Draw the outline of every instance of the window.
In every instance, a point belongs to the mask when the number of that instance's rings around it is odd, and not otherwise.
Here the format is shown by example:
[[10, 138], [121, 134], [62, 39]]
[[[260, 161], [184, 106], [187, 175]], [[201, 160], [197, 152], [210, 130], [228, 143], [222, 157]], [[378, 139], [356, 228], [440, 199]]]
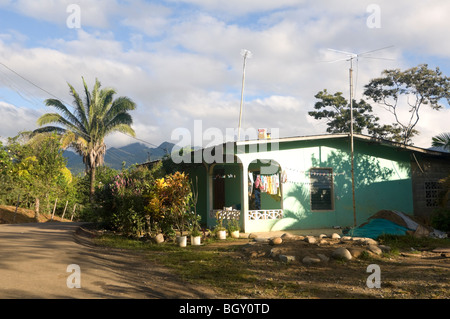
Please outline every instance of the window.
[[438, 205], [439, 192], [441, 191], [441, 185], [437, 182], [425, 182], [425, 193], [426, 207], [437, 207]]
[[315, 168], [310, 170], [310, 180], [311, 206], [311, 210], [315, 211], [320, 210], [333, 210], [333, 173], [331, 168]]

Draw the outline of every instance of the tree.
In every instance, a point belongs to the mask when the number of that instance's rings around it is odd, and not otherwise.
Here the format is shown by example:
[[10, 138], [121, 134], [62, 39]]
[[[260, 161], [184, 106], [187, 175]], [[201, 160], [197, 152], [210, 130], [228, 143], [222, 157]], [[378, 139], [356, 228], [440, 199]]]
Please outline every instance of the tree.
[[63, 157], [59, 137], [55, 134], [43, 134], [31, 139], [29, 133], [21, 133], [15, 137], [9, 139], [8, 146], [8, 153], [12, 159], [10, 167], [10, 173], [9, 184], [5, 186], [5, 190], [16, 198], [16, 196], [21, 195], [21, 202], [29, 206], [34, 201], [35, 211], [35, 218], [39, 219], [41, 198], [45, 197], [49, 204], [50, 197], [57, 198], [65, 197], [71, 180], [71, 175], [66, 166], [66, 159]]
[[[308, 112], [308, 114], [318, 120], [326, 119], [327, 123], [327, 133], [346, 133], [350, 132], [350, 124], [351, 118], [349, 102], [342, 96], [342, 92], [337, 92], [333, 94], [328, 93], [326, 88], [315, 95], [315, 98], [320, 100], [314, 106], [315, 111]], [[380, 125], [378, 117], [374, 116], [372, 106], [363, 100], [357, 101], [353, 100], [353, 126], [354, 132], [358, 134], [365, 133], [377, 137], [396, 141], [399, 140], [399, 134], [401, 130], [395, 125]]]
[[[382, 77], [373, 79], [366, 85], [364, 94], [375, 102], [383, 105], [387, 110], [393, 114], [397, 123], [401, 129], [402, 140], [403, 144], [408, 144], [413, 136], [418, 133], [414, 128], [417, 124], [420, 118], [420, 110], [422, 105], [427, 105], [434, 110], [442, 109], [441, 100], [445, 100], [450, 104], [450, 78], [443, 75], [439, 68], [435, 70], [429, 69], [427, 64], [421, 64], [421, 65], [402, 71], [398, 69], [392, 70], [386, 70], [382, 72]], [[409, 115], [405, 116], [401, 116], [401, 112], [402, 106], [408, 107]]]
[[435, 147], [439, 147], [445, 150], [450, 152], [450, 133], [443, 133], [436, 136], [432, 137], [432, 146]]
[[114, 132], [120, 132], [135, 136], [135, 131], [131, 128], [132, 118], [128, 111], [134, 110], [136, 106], [134, 102], [128, 97], [120, 97], [113, 99], [116, 92], [113, 88], [100, 89], [101, 85], [97, 78], [93, 89], [90, 93], [84, 78], [82, 78], [84, 87], [85, 99], [82, 99], [72, 85], [68, 84], [70, 88], [70, 93], [74, 99], [74, 112], [72, 112], [60, 100], [54, 99], [48, 99], [45, 101], [46, 105], [56, 108], [62, 114], [56, 113], [46, 113], [38, 119], [38, 125], [43, 126], [50, 123], [54, 123], [60, 126], [50, 126], [42, 127], [34, 131], [36, 133], [55, 131], [62, 135], [63, 147], [70, 147], [74, 148], [76, 152], [82, 156], [86, 169], [86, 173], [90, 175], [90, 200], [92, 204], [95, 187], [95, 179], [96, 167], [103, 164], [106, 151], [105, 137]]

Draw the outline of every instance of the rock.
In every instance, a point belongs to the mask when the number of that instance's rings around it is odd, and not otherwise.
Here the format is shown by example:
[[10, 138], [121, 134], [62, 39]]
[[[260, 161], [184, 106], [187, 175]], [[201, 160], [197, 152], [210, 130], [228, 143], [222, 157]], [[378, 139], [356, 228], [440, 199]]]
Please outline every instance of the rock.
[[378, 255], [381, 255], [382, 254], [382, 250], [376, 245], [373, 245], [372, 244], [368, 245], [369, 252], [370, 251]]
[[258, 235], [253, 233], [250, 233], [248, 236], [249, 239], [254, 239], [258, 237]]
[[239, 236], [240, 237], [238, 238], [245, 239], [249, 238], [249, 234], [247, 233], [240, 233]]
[[319, 242], [320, 245], [329, 245], [330, 243], [325, 239], [320, 239]]
[[366, 250], [362, 248], [352, 247], [350, 248], [348, 248], [348, 249], [351, 254], [353, 258], [357, 258]]
[[267, 254], [263, 251], [257, 250], [259, 251], [252, 251], [250, 255], [250, 258], [256, 258], [254, 259], [258, 258], [263, 257]]
[[383, 252], [387, 253], [391, 251], [391, 247], [386, 245], [378, 245], [378, 246]]
[[269, 244], [272, 245], [280, 245], [282, 242], [283, 241], [281, 237], [274, 237], [276, 238], [272, 238], [269, 240]]
[[428, 237], [430, 233], [430, 231], [426, 228], [423, 226], [419, 224], [413, 234], [414, 237], [419, 238], [424, 237]]
[[327, 255], [321, 254], [320, 253], [318, 254], [317, 255], [322, 262], [327, 262], [329, 261], [329, 257], [325, 256]]
[[339, 234], [335, 233], [334, 232], [331, 236], [332, 239], [340, 239], [341, 237]]
[[332, 256], [333, 258], [338, 259], [347, 260], [351, 260], [352, 258], [352, 256], [348, 249], [341, 247], [333, 251]]
[[281, 261], [287, 263], [289, 263], [295, 261], [295, 256], [285, 255], [279, 255], [280, 262]]
[[319, 258], [307, 256], [303, 258], [302, 263], [309, 265], [314, 264], [320, 263], [321, 261], [321, 259]]
[[321, 239], [328, 237], [327, 236], [326, 234], [321, 234], [318, 236], [320, 240]]
[[309, 243], [309, 244], [313, 244], [317, 242], [316, 238], [313, 236], [306, 236], [306, 237], [305, 241]]
[[281, 239], [295, 239], [296, 237], [296, 236], [289, 233], [285, 233], [279, 237], [283, 238]]
[[364, 238], [360, 239], [360, 241], [361, 244], [372, 245], [378, 245], [378, 242], [375, 240], [371, 238]]
[[280, 255], [281, 251], [279, 248], [273, 248], [270, 250], [269, 257], [273, 258], [277, 258]]
[[269, 242], [269, 238], [259, 237], [257, 237], [255, 238], [252, 239], [256, 242], [263, 243]]
[[343, 236], [341, 239], [342, 242], [347, 241], [351, 241], [352, 239], [352, 237], [350, 236]]
[[156, 244], [159, 244], [164, 242], [164, 236], [163, 234], [160, 234], [156, 235], [154, 239]]

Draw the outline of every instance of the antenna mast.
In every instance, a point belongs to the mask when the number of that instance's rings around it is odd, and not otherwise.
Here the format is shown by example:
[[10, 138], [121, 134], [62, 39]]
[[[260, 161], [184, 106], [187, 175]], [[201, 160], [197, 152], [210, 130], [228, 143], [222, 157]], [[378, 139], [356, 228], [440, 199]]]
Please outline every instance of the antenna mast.
[[241, 93], [240, 112], [239, 118], [238, 133], [237, 140], [239, 141], [241, 137], [240, 131], [241, 129], [242, 116], [243, 106], [244, 87], [245, 83], [245, 76], [246, 60], [247, 58], [251, 58], [252, 54], [249, 50], [243, 49], [242, 51], [241, 49], [241, 54], [243, 57], [243, 69], [242, 86]]
[[[354, 163], [354, 135], [353, 102], [353, 60], [358, 58], [360, 56], [392, 47], [393, 46], [388, 46], [390, 47], [386, 47], [357, 54], [349, 52], [330, 49], [328, 50], [340, 53], [345, 54], [349, 57], [343, 60], [350, 61], [349, 75], [350, 85], [350, 142], [351, 164], [351, 169], [352, 191], [353, 218], [354, 226], [355, 227], [357, 226], [356, 213], [355, 188]], [[335, 61], [341, 61], [340, 59]], [[380, 59], [385, 59], [383, 58], [377, 58]], [[389, 58], [385, 60], [390, 60]]]

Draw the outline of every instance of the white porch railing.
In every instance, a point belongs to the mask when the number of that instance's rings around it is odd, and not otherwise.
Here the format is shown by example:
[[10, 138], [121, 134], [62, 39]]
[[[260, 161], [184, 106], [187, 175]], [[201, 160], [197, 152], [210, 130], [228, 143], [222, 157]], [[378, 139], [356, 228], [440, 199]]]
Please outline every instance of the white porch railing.
[[[283, 219], [283, 209], [272, 209], [270, 210], [248, 210], [248, 220], [264, 220]], [[215, 209], [210, 211], [210, 218], [215, 218], [219, 215], [223, 220], [235, 219], [239, 219], [241, 211], [239, 210]]]

